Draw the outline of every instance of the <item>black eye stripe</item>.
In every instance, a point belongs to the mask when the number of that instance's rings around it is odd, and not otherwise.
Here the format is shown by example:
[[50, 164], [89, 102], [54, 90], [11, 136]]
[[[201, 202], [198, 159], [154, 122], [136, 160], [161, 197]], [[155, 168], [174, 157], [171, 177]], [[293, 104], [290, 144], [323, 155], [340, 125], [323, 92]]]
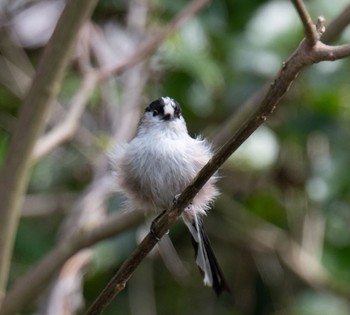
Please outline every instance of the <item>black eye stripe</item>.
[[156, 116], [160, 114], [160, 115], [164, 115], [164, 106], [161, 100], [159, 99], [154, 101], [147, 107], [145, 111], [148, 112], [153, 112], [153, 116]]
[[[164, 120], [170, 120], [171, 118], [168, 114], [167, 117], [164, 117], [164, 102], [163, 97], [152, 102], [145, 110], [145, 112], [152, 112], [154, 117], [159, 115], [159, 116], [163, 117]], [[181, 109], [178, 103], [174, 100], [173, 101], [175, 106], [173, 106], [174, 108], [174, 116], [175, 118], [179, 118], [181, 115]]]

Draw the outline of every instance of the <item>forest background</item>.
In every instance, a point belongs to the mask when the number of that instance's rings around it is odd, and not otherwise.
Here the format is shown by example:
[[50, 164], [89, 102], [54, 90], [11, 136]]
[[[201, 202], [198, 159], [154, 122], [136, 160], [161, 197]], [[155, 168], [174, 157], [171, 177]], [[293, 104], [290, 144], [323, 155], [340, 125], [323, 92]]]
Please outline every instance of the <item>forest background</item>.
[[[148, 230], [143, 213], [122, 211], [123, 199], [115, 193], [107, 155], [111, 148], [129, 140], [134, 135], [140, 115], [150, 101], [166, 95], [179, 101], [191, 135], [204, 135], [217, 150], [239, 129], [259, 105], [278, 74], [304, 37], [304, 26], [294, 4], [302, 1], [180, 1], [122, 0], [77, 1], [70, 12], [73, 24], [63, 24], [61, 41], [56, 39], [50, 54], [43, 52], [65, 5], [64, 1], [17, 1], [0, 1], [0, 159], [2, 163], [0, 202], [0, 301], [4, 298], [0, 315], [20, 311], [24, 314], [78, 314], [91, 304], [123, 262], [133, 251]], [[350, 178], [348, 168], [350, 161], [350, 62], [347, 58], [331, 62], [327, 61], [314, 64], [301, 72], [288, 92], [264, 123], [221, 167], [219, 186], [221, 193], [204, 222], [218, 259], [234, 295], [224, 295], [218, 299], [210, 289], [204, 287], [195, 263], [189, 233], [180, 221], [173, 225], [167, 238], [140, 265], [122, 292], [116, 297], [103, 314], [302, 314], [350, 314]], [[350, 5], [346, 0], [304, 1], [313, 21], [322, 15], [326, 20], [322, 42], [335, 44], [350, 43]], [[26, 143], [25, 130], [31, 135], [32, 116], [23, 114], [23, 108], [46, 100], [34, 98], [33, 86], [39, 88], [41, 83], [48, 106], [38, 107], [37, 134], [41, 136]], [[29, 156], [17, 153], [18, 160], [27, 157], [28, 174], [17, 178], [16, 158], [9, 161], [12, 139], [17, 139], [17, 149], [28, 148]], [[15, 216], [6, 215], [12, 193], [11, 183], [27, 193], [12, 200]], [[43, 55], [48, 62], [30, 86]]]

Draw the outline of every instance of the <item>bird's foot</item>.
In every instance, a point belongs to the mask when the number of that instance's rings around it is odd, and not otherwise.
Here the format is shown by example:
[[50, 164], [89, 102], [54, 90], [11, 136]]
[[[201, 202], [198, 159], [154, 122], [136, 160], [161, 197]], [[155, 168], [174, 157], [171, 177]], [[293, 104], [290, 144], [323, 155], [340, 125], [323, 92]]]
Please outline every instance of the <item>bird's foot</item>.
[[[156, 225], [164, 214], [166, 213], [166, 210], [164, 210], [153, 220], [151, 224], [150, 231], [151, 235], [153, 236], [156, 241], [160, 241], [161, 237], [157, 232], [156, 229]], [[164, 234], [168, 234], [169, 233], [169, 229], [168, 231]]]
[[[173, 200], [173, 203], [176, 207], [178, 204], [178, 200], [181, 194], [177, 194], [177, 196], [176, 194]], [[184, 210], [185, 211], [190, 211], [192, 207], [192, 203], [189, 204], [189, 206], [188, 204]]]

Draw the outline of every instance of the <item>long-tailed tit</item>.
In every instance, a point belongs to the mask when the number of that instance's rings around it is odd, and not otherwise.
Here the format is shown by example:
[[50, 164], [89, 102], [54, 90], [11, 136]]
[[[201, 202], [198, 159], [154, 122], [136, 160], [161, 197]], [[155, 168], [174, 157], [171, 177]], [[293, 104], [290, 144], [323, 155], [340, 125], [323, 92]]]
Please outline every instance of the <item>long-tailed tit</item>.
[[[118, 190], [126, 195], [128, 204], [131, 209], [148, 209], [153, 208], [160, 212], [171, 208], [175, 197], [180, 194], [208, 161], [212, 155], [210, 147], [205, 140], [189, 136], [185, 122], [181, 114], [181, 108], [176, 101], [168, 97], [163, 97], [152, 102], [146, 109], [139, 123], [136, 136], [125, 146], [119, 147], [112, 162], [115, 170]], [[182, 215], [183, 220], [191, 233], [195, 250], [196, 262], [203, 276], [204, 284], [212, 287], [218, 295], [224, 290], [228, 290], [227, 286], [202, 224], [201, 218], [209, 208], [210, 202], [219, 194], [214, 184], [217, 179], [214, 175], [209, 180], [194, 198], [192, 202], [185, 210]]]

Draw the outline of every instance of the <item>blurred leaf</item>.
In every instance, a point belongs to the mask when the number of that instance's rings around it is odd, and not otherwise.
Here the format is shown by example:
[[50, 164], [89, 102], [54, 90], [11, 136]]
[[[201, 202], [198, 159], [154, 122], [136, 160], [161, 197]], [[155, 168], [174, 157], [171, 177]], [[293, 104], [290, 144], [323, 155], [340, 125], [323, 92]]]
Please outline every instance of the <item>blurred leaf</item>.
[[285, 227], [286, 223], [285, 210], [282, 204], [271, 194], [255, 194], [246, 199], [245, 202], [247, 209], [262, 218], [280, 227]]

